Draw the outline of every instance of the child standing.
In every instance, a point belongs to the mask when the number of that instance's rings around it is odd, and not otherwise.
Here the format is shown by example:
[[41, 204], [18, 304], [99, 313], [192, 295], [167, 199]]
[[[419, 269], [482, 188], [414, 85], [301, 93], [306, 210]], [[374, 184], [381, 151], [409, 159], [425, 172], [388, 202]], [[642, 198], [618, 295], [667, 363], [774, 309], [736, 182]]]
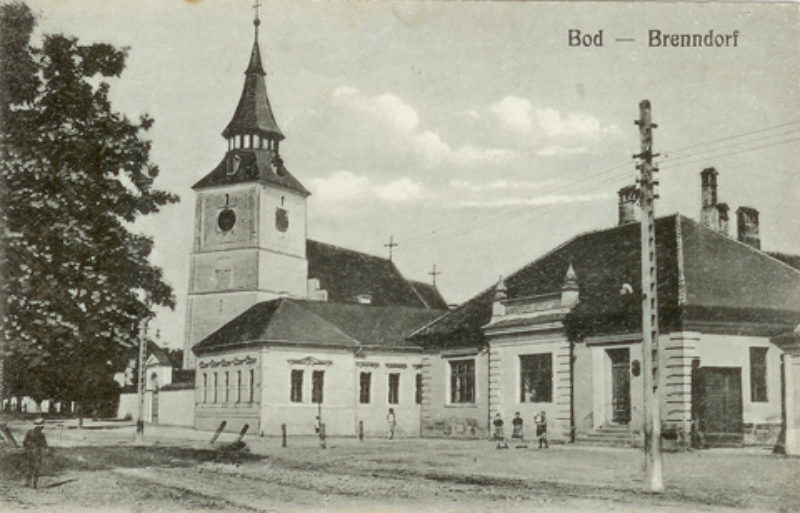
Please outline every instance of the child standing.
[[37, 418], [34, 422], [34, 428], [28, 431], [25, 436], [23, 441], [23, 445], [27, 466], [27, 476], [26, 485], [36, 489], [38, 484], [38, 480], [42, 464], [42, 454], [44, 449], [48, 447], [46, 439], [43, 433], [44, 421], [42, 418]]
[[546, 415], [545, 411], [541, 411], [534, 417], [534, 421], [536, 426], [536, 435], [539, 442], [539, 448], [548, 448], [547, 429], [547, 424]]

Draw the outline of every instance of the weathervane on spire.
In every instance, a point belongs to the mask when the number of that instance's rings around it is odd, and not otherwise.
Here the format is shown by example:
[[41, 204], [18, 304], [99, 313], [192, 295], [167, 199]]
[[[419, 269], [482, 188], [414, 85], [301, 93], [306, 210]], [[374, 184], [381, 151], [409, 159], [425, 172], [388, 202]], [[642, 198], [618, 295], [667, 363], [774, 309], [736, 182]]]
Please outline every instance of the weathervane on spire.
[[257, 38], [258, 29], [259, 24], [260, 26], [259, 12], [258, 10], [261, 4], [260, 5], [260, 0], [255, 0], [254, 3], [253, 8], [255, 12], [253, 24], [254, 24], [256, 36]]

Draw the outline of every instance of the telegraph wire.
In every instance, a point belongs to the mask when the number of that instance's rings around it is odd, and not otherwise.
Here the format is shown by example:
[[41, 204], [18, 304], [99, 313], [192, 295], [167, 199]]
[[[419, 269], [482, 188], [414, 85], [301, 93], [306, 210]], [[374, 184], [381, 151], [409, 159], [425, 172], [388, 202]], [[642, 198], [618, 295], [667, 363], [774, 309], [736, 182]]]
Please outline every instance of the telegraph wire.
[[720, 142], [739, 138], [784, 127], [795, 124], [800, 124], [800, 119], [796, 119], [788, 122], [743, 133], [724, 137], [691, 145], [669, 150], [663, 150], [662, 153], [666, 154], [682, 152], [689, 149], [693, 149], [699, 147], [711, 145]]

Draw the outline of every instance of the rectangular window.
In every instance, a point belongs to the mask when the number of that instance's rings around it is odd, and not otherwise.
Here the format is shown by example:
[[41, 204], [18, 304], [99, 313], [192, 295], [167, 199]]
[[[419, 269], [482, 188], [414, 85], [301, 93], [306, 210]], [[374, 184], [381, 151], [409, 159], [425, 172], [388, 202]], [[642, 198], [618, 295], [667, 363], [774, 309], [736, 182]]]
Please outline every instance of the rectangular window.
[[237, 370], [236, 387], [236, 403], [237, 403], [241, 402], [242, 392], [242, 374], [241, 370]]
[[319, 370], [314, 370], [312, 373], [312, 402], [318, 404], [323, 403], [324, 372], [325, 371]]
[[254, 387], [255, 383], [254, 374], [254, 370], [250, 368], [249, 373], [249, 382], [248, 387], [249, 385], [248, 396], [248, 402], [253, 402], [254, 400]]
[[450, 403], [471, 403], [475, 402], [475, 368], [474, 359], [462, 360], [450, 361]]
[[422, 376], [421, 372], [416, 374], [415, 389], [415, 404], [422, 404]]
[[370, 403], [371, 374], [370, 372], [361, 372], [359, 380], [359, 402], [362, 404], [366, 404]]
[[217, 391], [218, 383], [218, 376], [216, 372], [214, 372], [212, 378], [213, 376], [212, 385], [213, 386], [212, 393], [211, 403], [215, 403], [217, 402], [218, 390]]
[[293, 369], [291, 372], [291, 381], [290, 400], [293, 402], [302, 402], [303, 370], [297, 369]]
[[388, 376], [388, 404], [399, 404], [399, 387], [400, 373], [390, 373]]
[[543, 354], [520, 355], [521, 402], [552, 402], [552, 353], [541, 353]]
[[203, 373], [202, 378], [202, 384], [201, 393], [202, 403], [207, 403], [208, 399], [208, 378], [207, 373]]
[[230, 386], [229, 377], [229, 372], [226, 371], [224, 374], [224, 402], [227, 403], [230, 401], [229, 386]]
[[768, 348], [758, 347], [750, 347], [750, 380], [751, 402], [765, 402], [768, 400], [767, 391], [767, 362], [766, 357]]

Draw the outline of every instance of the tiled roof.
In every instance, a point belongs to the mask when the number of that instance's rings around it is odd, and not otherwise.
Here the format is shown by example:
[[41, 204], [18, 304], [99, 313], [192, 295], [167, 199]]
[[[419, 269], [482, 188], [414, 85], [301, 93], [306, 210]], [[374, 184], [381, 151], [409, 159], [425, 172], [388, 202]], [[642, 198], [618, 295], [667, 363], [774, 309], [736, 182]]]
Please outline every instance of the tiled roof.
[[256, 304], [196, 345], [193, 349], [197, 354], [229, 348], [273, 343], [295, 345], [320, 345], [343, 348], [354, 348], [363, 346], [406, 347], [411, 345], [406, 339], [409, 334], [441, 313], [427, 309], [400, 307], [382, 307], [370, 305], [334, 303], [283, 298]]
[[318, 279], [320, 283], [320, 288], [328, 291], [328, 300], [332, 302], [353, 303], [358, 301], [358, 297], [369, 298], [370, 304], [378, 306], [400, 306], [424, 308], [425, 304], [390, 260], [312, 240], [307, 240], [308, 277]]
[[259, 134], [273, 139], [282, 140], [284, 137], [275, 120], [268, 97], [263, 68], [261, 62], [260, 51], [256, 40], [253, 47], [248, 67], [245, 73], [245, 81], [240, 99], [232, 118], [222, 133], [223, 137], [228, 137], [241, 134]]
[[800, 255], [795, 255], [777, 252], [767, 252], [767, 254], [776, 259], [781, 261], [794, 268], [800, 270]]
[[[208, 174], [193, 186], [194, 190], [210, 187], [250, 182], [266, 183], [283, 187], [300, 193], [306, 196], [310, 194], [303, 186], [285, 167], [281, 159], [277, 157], [272, 150], [254, 149], [237, 149], [228, 151], [220, 163]], [[232, 173], [234, 162], [238, 159], [236, 171]]]
[[[717, 233], [686, 217], [675, 215], [656, 220], [658, 293], [661, 329], [679, 329], [684, 323], [705, 322], [763, 323], [777, 325], [800, 321], [800, 272], [760, 251]], [[569, 335], [576, 338], [590, 334], [636, 331], [640, 330], [640, 230], [638, 222], [577, 236], [509, 276], [505, 279], [509, 299], [559, 291], [570, 262], [576, 271], [580, 291], [580, 302], [567, 319]], [[412, 335], [411, 339], [426, 346], [444, 347], [483, 344], [484, 338], [480, 328], [490, 321], [494, 288], [490, 287], [458, 307]], [[625, 282], [632, 287], [634, 293], [621, 295], [619, 291]]]
[[446, 310], [448, 306], [438, 289], [433, 285], [421, 282], [410, 280], [408, 280], [409, 283], [428, 308], [442, 310]]
[[301, 302], [285, 299], [277, 299], [256, 304], [226, 324], [193, 347], [193, 351], [198, 355], [210, 351], [269, 342], [291, 344], [308, 344], [341, 347], [357, 347], [358, 342], [327, 321], [302, 306]]

